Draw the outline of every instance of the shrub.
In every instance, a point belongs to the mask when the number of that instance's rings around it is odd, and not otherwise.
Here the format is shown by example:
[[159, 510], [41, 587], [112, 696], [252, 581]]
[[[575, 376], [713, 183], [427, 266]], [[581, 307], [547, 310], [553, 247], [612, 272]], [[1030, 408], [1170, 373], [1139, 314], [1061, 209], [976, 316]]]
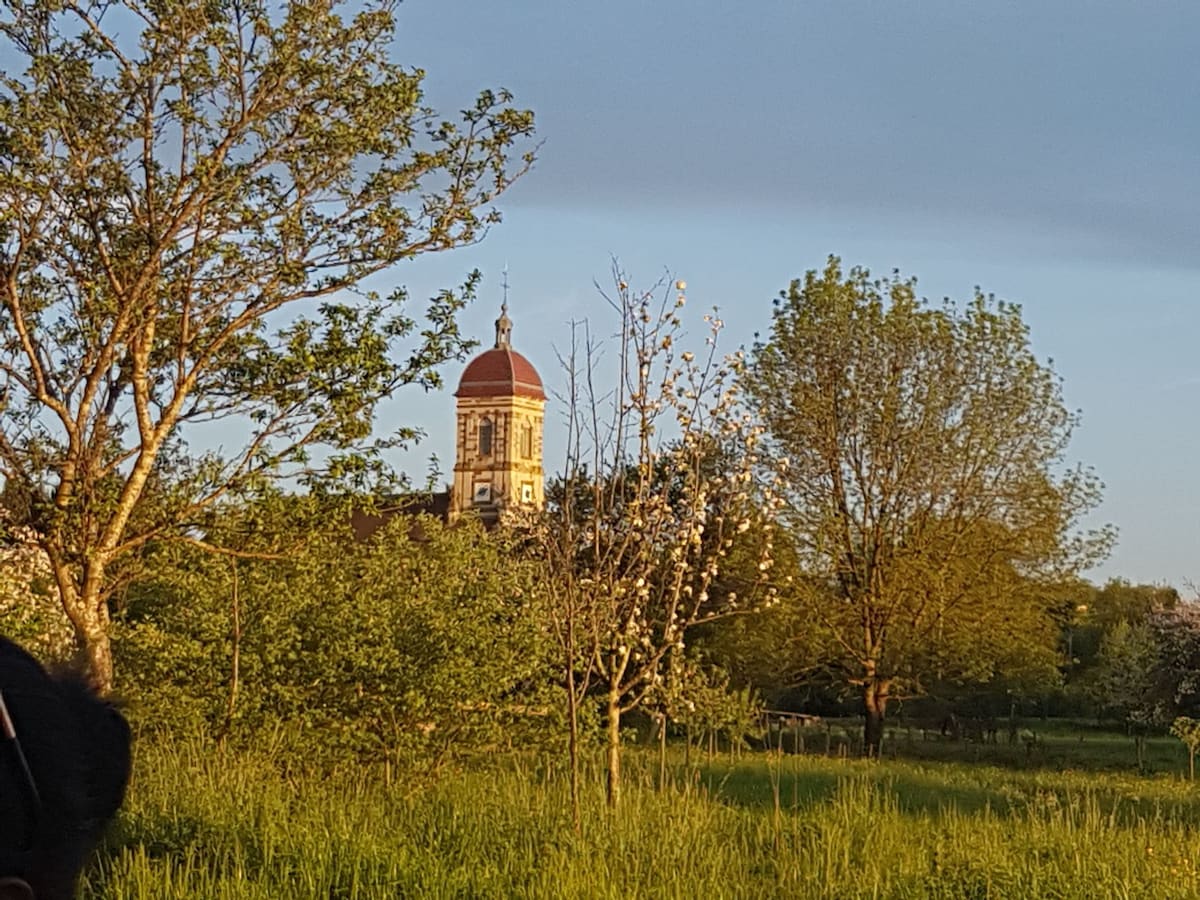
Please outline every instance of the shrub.
[[351, 538], [348, 527], [326, 526], [307, 534], [303, 548], [278, 559], [230, 559], [187, 548], [164, 548], [155, 577], [132, 589], [116, 637], [118, 683], [136, 722], [144, 728], [206, 732], [239, 740], [276, 730], [306, 754], [337, 760], [364, 756], [424, 767], [506, 743], [535, 741], [548, 732], [553, 709], [534, 581], [503, 536], [467, 522], [451, 529], [431, 519], [396, 518], [365, 543]]

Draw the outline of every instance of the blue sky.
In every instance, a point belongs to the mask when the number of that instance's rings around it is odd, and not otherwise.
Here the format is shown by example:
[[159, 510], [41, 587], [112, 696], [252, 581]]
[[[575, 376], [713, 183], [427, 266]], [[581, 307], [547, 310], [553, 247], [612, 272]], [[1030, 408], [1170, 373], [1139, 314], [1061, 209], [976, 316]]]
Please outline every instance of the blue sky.
[[[728, 324], [730, 349], [768, 327], [772, 298], [792, 279], [836, 252], [849, 264], [916, 275], [926, 296], [966, 298], [975, 285], [1022, 305], [1037, 351], [1063, 376], [1068, 403], [1084, 413], [1071, 455], [1096, 469], [1108, 488], [1094, 520], [1118, 525], [1121, 542], [1093, 578], [1124, 576], [1136, 581], [1200, 582], [1200, 477], [1192, 447], [1200, 446], [1195, 401], [1200, 389], [1200, 164], [1200, 69], [1194, 53], [1200, 6], [1181, 2], [859, 2], [623, 0], [583, 4], [530, 0], [407, 0], [400, 10], [399, 60], [428, 70], [427, 99], [447, 113], [467, 105], [480, 88], [504, 86], [536, 112], [542, 147], [537, 167], [500, 203], [506, 218], [480, 245], [398, 267], [391, 276], [419, 298], [479, 267], [486, 276], [480, 302], [462, 320], [468, 330], [490, 343], [504, 264], [509, 264], [514, 345], [535, 363], [551, 390], [559, 379], [553, 348], [565, 344], [569, 319], [604, 315], [592, 281], [605, 281], [614, 255], [641, 285], [668, 271], [687, 280], [693, 312], [717, 304]], [[418, 423], [429, 437], [402, 462], [418, 478], [431, 452], [452, 467], [453, 388], [459, 371], [447, 370], [448, 390], [430, 397], [409, 391], [387, 407], [380, 426]], [[547, 418], [547, 468], [555, 468], [558, 421], [552, 407]]]

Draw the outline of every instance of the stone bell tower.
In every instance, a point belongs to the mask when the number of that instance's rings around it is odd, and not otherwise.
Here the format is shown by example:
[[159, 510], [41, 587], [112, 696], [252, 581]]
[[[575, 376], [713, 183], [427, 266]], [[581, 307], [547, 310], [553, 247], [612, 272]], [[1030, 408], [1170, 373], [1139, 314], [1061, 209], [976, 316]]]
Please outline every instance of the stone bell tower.
[[512, 324], [505, 301], [495, 325], [495, 345], [474, 358], [465, 369], [456, 392], [457, 404], [456, 457], [450, 511], [451, 521], [467, 510], [476, 509], [485, 522], [495, 522], [504, 508], [523, 506], [541, 509], [544, 504], [543, 439], [545, 395], [540, 377], [530, 362], [511, 347]]

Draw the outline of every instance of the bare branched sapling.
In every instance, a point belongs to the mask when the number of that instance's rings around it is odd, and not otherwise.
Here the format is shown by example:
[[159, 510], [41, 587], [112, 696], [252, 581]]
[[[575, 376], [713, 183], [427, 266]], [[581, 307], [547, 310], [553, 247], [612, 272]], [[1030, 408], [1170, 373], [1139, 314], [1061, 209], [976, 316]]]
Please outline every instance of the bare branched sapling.
[[[602, 293], [619, 322], [615, 385], [602, 388], [602, 347], [585, 323], [574, 327], [570, 351], [562, 355], [568, 382], [564, 398], [569, 448], [562, 476], [551, 491], [549, 508], [540, 534], [554, 594], [553, 618], [565, 656], [572, 720], [572, 762], [575, 769], [578, 736], [575, 722], [579, 704], [590, 688], [603, 694], [607, 756], [607, 799], [616, 806], [620, 792], [620, 718], [640, 705], [663, 679], [668, 655], [683, 650], [687, 631], [698, 624], [771, 603], [776, 592], [767, 580], [772, 564], [771, 523], [780, 504], [771, 485], [754, 477], [767, 465], [760, 452], [761, 429], [742, 411], [734, 384], [744, 364], [741, 352], [722, 358], [716, 346], [723, 324], [715, 312], [703, 317], [708, 332], [701, 352], [682, 349], [684, 284], [664, 282], [641, 294], [631, 291], [621, 271], [614, 269], [615, 293]], [[715, 581], [737, 534], [746, 532], [757, 519], [765, 524], [755, 578], [745, 595], [715, 591]]]

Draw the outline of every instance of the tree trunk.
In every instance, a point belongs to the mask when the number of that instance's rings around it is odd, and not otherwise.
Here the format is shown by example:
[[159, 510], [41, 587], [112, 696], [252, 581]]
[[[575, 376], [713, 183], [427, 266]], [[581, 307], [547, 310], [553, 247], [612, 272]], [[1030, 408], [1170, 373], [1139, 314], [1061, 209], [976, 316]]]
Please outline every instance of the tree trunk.
[[883, 735], [885, 717], [890, 685], [886, 679], [868, 678], [864, 685], [864, 711], [865, 717], [863, 754], [869, 758], [879, 758]]
[[111, 643], [108, 626], [109, 616], [106, 606], [101, 605], [82, 630], [76, 626], [76, 633], [81, 646], [83, 658], [86, 662], [89, 681], [97, 692], [102, 696], [110, 695], [113, 686], [114, 672]]
[[666, 745], [668, 718], [664, 711], [660, 721], [659, 746], [659, 788], [660, 792], [665, 791], [666, 785]]
[[239, 583], [237, 559], [231, 560], [232, 586], [231, 616], [232, 620], [231, 635], [231, 669], [229, 690], [225, 720], [217, 736], [218, 742], [223, 742], [231, 730], [236, 708], [240, 683], [240, 652], [241, 630]]
[[607, 761], [606, 798], [609, 809], [614, 809], [619, 805], [621, 776], [620, 765], [620, 695], [614, 690], [610, 690], [607, 697]]
[[111, 693], [113, 682], [113, 659], [109, 632], [110, 614], [102, 590], [104, 566], [95, 562], [86, 565], [81, 583], [76, 581], [69, 567], [48, 550], [62, 606], [74, 629], [79, 657], [86, 667], [89, 681], [102, 697]]
[[569, 774], [572, 816], [572, 821], [574, 829], [578, 834], [581, 830], [579, 748], [578, 715], [577, 702], [573, 680], [568, 689], [568, 711], [569, 733], [568, 740]]
[[567, 635], [566, 670], [569, 733], [568, 740], [569, 776], [572, 819], [573, 828], [577, 834], [581, 833], [579, 739], [578, 705], [579, 699], [576, 680], [575, 664], [574, 615], [568, 620]]

